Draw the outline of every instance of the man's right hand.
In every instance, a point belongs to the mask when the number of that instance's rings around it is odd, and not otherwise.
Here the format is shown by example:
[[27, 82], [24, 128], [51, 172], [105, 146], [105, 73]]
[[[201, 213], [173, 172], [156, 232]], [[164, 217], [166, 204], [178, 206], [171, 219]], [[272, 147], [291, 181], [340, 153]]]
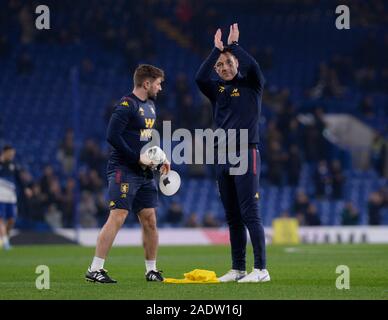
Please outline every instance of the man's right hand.
[[148, 168], [146, 167], [150, 167], [154, 166], [154, 164], [149, 158], [146, 154], [147, 153], [142, 153], [144, 154], [140, 154], [139, 165], [144, 169]]
[[221, 41], [222, 35], [221, 29], [217, 29], [217, 31], [214, 37], [214, 43], [215, 47], [219, 49], [221, 51], [225, 50], [224, 49], [224, 46], [222, 40]]
[[139, 163], [145, 170], [145, 167], [149, 167], [154, 170], [157, 166], [164, 164], [167, 159], [166, 155], [163, 150], [158, 147], [159, 146], [155, 146], [148, 149], [143, 153], [140, 156]]

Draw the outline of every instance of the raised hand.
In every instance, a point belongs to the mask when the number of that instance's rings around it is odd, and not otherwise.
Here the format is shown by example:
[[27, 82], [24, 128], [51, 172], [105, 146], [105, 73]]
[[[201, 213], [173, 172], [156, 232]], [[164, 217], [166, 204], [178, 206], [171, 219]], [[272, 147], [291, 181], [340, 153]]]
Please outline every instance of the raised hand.
[[238, 42], [239, 38], [239, 32], [238, 25], [239, 24], [235, 23], [230, 26], [230, 32], [228, 38], [228, 45], [230, 45], [234, 42]]
[[217, 29], [217, 31], [214, 37], [214, 43], [215, 47], [219, 49], [221, 51], [225, 50], [224, 49], [224, 46], [222, 40], [221, 41], [222, 34], [221, 29]]

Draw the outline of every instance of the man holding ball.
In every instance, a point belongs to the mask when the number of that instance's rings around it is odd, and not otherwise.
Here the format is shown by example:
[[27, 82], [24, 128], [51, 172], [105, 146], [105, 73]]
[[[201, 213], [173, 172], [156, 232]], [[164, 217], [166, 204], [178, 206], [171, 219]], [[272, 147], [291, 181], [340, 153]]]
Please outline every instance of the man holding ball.
[[107, 133], [107, 140], [112, 147], [111, 154], [108, 163], [107, 173], [109, 184], [109, 198], [110, 214], [98, 237], [94, 258], [85, 276], [87, 281], [102, 283], [116, 283], [117, 281], [109, 277], [104, 267], [105, 260], [116, 236], [129, 213], [132, 212], [137, 215], [141, 225], [142, 231], [146, 270], [145, 277], [147, 281], [164, 281], [163, 277], [156, 267], [156, 263], [158, 244], [158, 234], [156, 220], [156, 208], [158, 200], [158, 191], [153, 175], [153, 169], [158, 166], [163, 176], [170, 172], [170, 165], [163, 151], [157, 147], [153, 147], [151, 152], [140, 153], [142, 149], [151, 138], [151, 132], [155, 123], [156, 117], [154, 101], [161, 88], [161, 84], [164, 79], [164, 71], [151, 65], [144, 64], [137, 67], [134, 74], [134, 88], [131, 94], [123, 97], [115, 108], [109, 123]]

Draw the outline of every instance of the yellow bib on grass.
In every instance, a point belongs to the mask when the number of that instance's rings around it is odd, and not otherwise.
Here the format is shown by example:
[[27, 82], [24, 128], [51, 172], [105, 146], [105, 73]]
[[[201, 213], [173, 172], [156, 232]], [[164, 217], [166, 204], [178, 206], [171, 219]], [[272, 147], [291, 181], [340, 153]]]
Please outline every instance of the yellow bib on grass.
[[217, 277], [215, 272], [213, 271], [198, 269], [193, 270], [187, 273], [184, 273], [184, 279], [165, 278], [164, 281], [166, 283], [175, 283], [179, 284], [184, 283], [182, 284], [191, 283], [220, 283], [220, 282]]

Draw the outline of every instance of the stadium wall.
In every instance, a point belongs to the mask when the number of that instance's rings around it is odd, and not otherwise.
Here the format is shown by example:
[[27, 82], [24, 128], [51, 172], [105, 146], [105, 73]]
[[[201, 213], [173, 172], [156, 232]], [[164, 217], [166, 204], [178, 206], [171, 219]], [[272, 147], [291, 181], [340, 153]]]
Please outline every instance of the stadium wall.
[[[330, 243], [334, 244], [339, 243], [388, 243], [388, 227], [384, 226], [352, 226], [342, 227], [300, 227], [298, 232], [301, 243]], [[229, 234], [227, 228], [219, 228], [215, 229], [201, 228], [190, 229], [184, 228], [164, 228], [159, 230], [159, 241], [160, 245], [206, 245], [229, 244]], [[70, 242], [79, 244], [85, 246], [95, 246], [100, 229], [82, 229], [78, 231], [73, 229], [56, 229], [55, 234], [62, 237]], [[116, 246], [142, 246], [141, 229], [122, 229], [116, 238], [114, 244]], [[266, 239], [268, 244], [272, 243], [273, 233], [273, 228], [265, 228]]]

